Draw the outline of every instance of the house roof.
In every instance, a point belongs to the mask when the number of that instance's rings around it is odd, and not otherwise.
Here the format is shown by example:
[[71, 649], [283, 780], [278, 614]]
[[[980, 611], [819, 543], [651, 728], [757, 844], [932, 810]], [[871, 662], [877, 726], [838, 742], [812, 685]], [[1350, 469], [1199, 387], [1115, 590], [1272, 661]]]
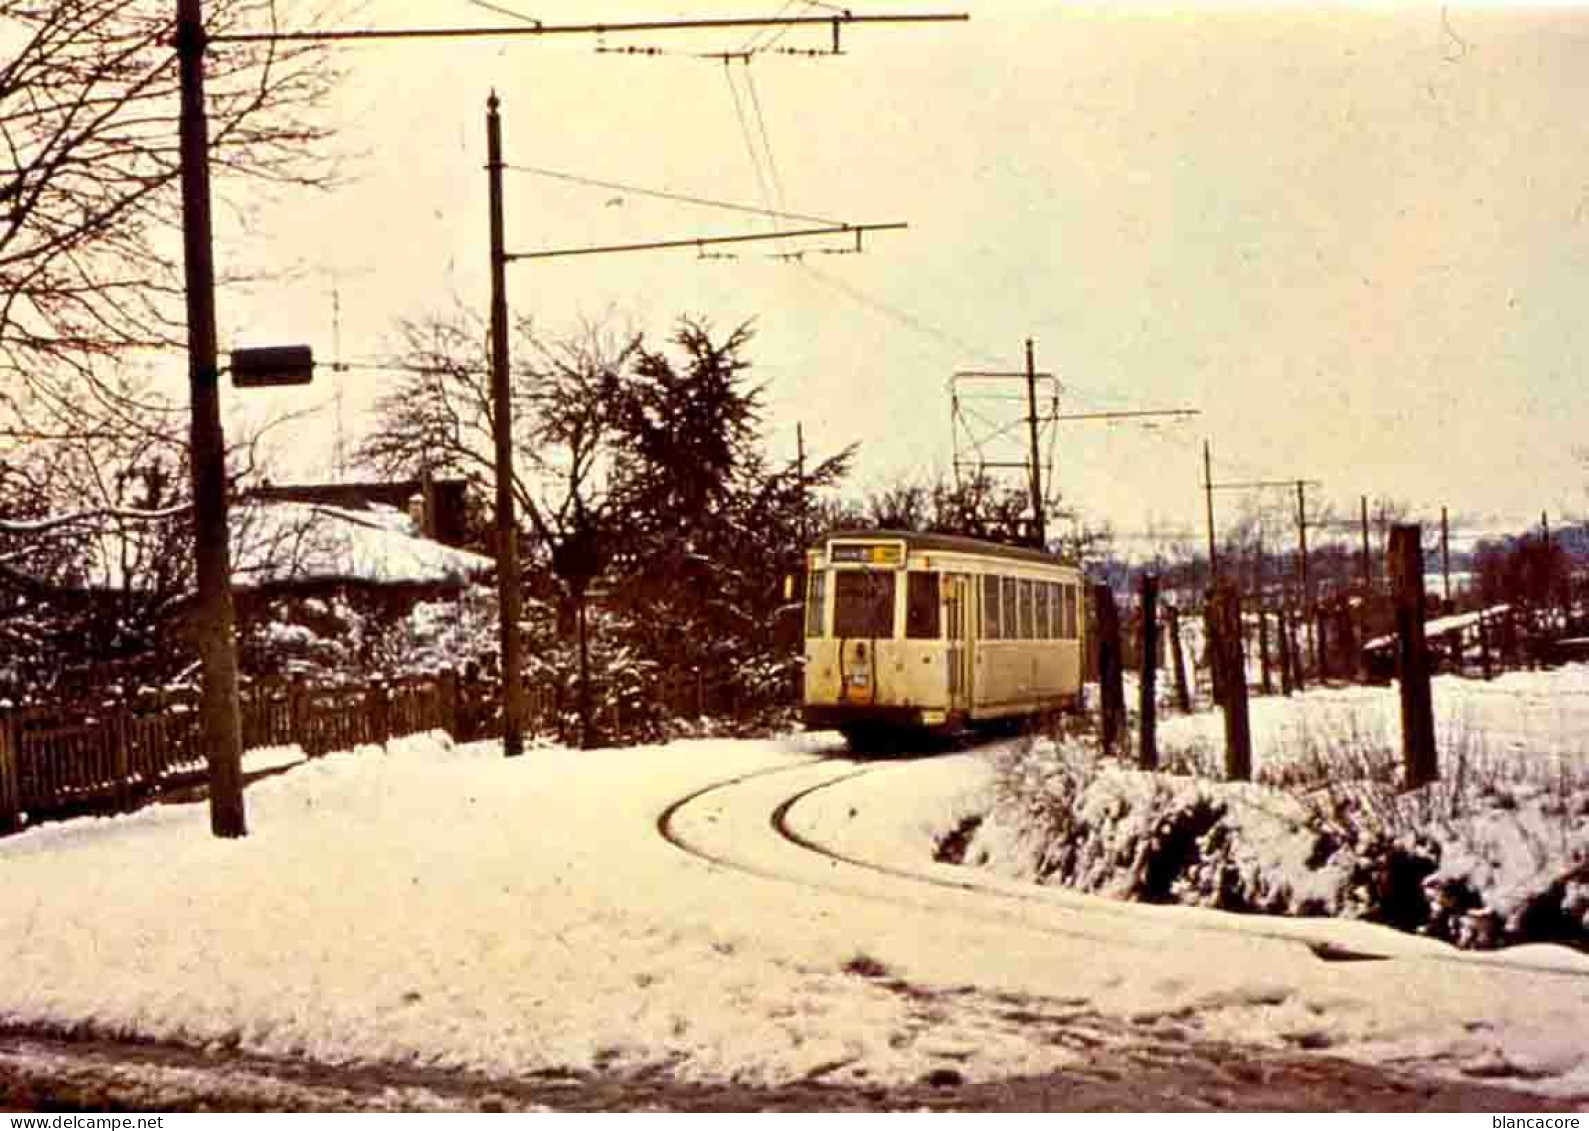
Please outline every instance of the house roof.
[[[246, 499], [233, 506], [230, 512], [232, 583], [238, 589], [335, 581], [372, 585], [454, 585], [491, 572], [493, 559], [416, 535], [411, 517], [390, 506], [350, 509], [314, 503]], [[168, 529], [160, 524], [126, 523], [95, 530], [86, 540], [77, 583], [66, 587], [80, 590], [117, 592], [149, 586], [151, 576], [180, 577], [185, 573], [158, 569], [159, 556], [172, 553]]]
[[486, 574], [495, 567], [492, 559], [416, 535], [411, 517], [395, 508], [348, 509], [320, 504], [292, 502], [254, 502], [239, 508], [234, 538], [233, 582], [241, 588], [315, 580], [340, 580], [382, 585], [456, 583]]

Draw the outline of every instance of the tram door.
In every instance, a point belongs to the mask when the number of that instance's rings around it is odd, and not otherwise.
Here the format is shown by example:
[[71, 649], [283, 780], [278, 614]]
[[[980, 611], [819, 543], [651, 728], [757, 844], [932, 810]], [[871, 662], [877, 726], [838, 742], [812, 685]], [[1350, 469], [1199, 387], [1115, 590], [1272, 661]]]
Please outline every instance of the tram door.
[[951, 574], [946, 577], [946, 631], [947, 643], [949, 706], [951, 711], [969, 710], [970, 705], [971, 679], [971, 644], [967, 630], [970, 616], [970, 579], [965, 574]]

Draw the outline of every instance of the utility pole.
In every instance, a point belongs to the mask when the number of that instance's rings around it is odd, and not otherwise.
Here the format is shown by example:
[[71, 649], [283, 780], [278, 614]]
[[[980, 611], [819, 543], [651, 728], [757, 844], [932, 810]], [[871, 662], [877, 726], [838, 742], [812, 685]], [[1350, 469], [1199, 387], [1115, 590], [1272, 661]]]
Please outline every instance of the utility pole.
[[242, 778], [242, 741], [230, 555], [225, 440], [220, 416], [208, 138], [204, 87], [207, 34], [203, 23], [202, 0], [178, 0], [175, 45], [179, 58], [181, 101], [179, 131], [190, 398], [190, 455], [194, 521], [197, 598], [195, 626], [202, 673], [201, 730], [208, 766], [211, 828], [216, 837], [235, 838], [247, 835]]
[[1295, 481], [1297, 497], [1299, 540], [1300, 600], [1306, 631], [1308, 650], [1314, 653], [1316, 668], [1323, 669], [1315, 633], [1313, 602], [1309, 580], [1305, 491], [1306, 482], [1300, 479]]
[[519, 636], [520, 588], [517, 560], [517, 530], [514, 518], [511, 398], [509, 366], [508, 315], [505, 280], [507, 257], [504, 240], [501, 138], [499, 100], [493, 90], [487, 104], [491, 297], [491, 370], [492, 416], [496, 480], [495, 513], [503, 717], [504, 756], [513, 757], [523, 754], [523, 695]]
[[1034, 519], [1033, 529], [1035, 549], [1046, 550], [1046, 538], [1044, 514], [1044, 497], [1042, 493], [1036, 399], [1036, 382], [1037, 378], [1034, 361], [1034, 339], [1027, 338], [1025, 344], [1027, 397], [1030, 446], [1030, 487]]
[[1205, 482], [1208, 550], [1211, 586], [1218, 578], [1218, 564], [1215, 537], [1213, 495], [1214, 487], [1211, 470], [1211, 453], [1209, 441], [1205, 439], [1203, 447]]

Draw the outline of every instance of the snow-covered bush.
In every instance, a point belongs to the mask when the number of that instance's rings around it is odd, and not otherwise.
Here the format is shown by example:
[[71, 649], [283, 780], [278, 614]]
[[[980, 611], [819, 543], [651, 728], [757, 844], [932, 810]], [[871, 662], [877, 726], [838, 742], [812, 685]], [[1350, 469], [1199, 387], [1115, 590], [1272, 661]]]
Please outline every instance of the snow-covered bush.
[[[1259, 779], [1252, 784], [1214, 781], [1219, 760], [1212, 726], [1187, 726], [1164, 742], [1163, 764], [1203, 774], [1145, 773], [1098, 754], [1095, 739], [1036, 740], [1010, 751], [999, 765], [991, 811], [950, 835], [951, 856], [1019, 876], [1133, 900], [1177, 902], [1290, 915], [1330, 914], [1369, 919], [1477, 948], [1547, 940], [1589, 947], [1589, 761], [1577, 746], [1570, 712], [1560, 712], [1557, 730], [1527, 743], [1496, 724], [1495, 702], [1448, 712], [1442, 736], [1442, 779], [1415, 791], [1401, 790], [1399, 740], [1385, 724], [1384, 704], [1372, 698], [1306, 697], [1268, 703], [1257, 728]], [[1394, 692], [1372, 693], [1393, 703]]]

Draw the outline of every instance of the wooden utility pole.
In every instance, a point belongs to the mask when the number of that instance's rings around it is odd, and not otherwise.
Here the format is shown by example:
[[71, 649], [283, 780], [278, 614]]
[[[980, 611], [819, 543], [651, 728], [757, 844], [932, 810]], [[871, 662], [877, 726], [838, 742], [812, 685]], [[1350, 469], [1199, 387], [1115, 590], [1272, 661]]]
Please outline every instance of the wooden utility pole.
[[490, 301], [492, 426], [494, 443], [496, 560], [498, 582], [504, 754], [509, 758], [523, 754], [523, 691], [519, 625], [521, 602], [517, 560], [517, 530], [514, 515], [513, 443], [506, 282], [507, 257], [504, 234], [500, 102], [493, 90], [487, 104], [491, 296]]
[[1140, 730], [1139, 765], [1144, 770], [1155, 770], [1159, 767], [1156, 743], [1156, 678], [1159, 640], [1157, 624], [1158, 577], [1145, 573], [1141, 579], [1141, 651], [1139, 711]]
[[200, 722], [207, 761], [211, 828], [216, 837], [235, 838], [247, 835], [242, 776], [242, 737], [231, 573], [225, 444], [220, 415], [208, 135], [204, 85], [207, 38], [200, 0], [178, 0], [176, 32], [181, 98], [179, 133], [190, 400], [190, 457], [193, 500], [197, 600], [194, 619], [202, 676]]
[[1233, 585], [1221, 583], [1210, 594], [1210, 623], [1214, 630], [1211, 643], [1219, 682], [1222, 688], [1221, 703], [1224, 714], [1225, 749], [1225, 778], [1230, 781], [1250, 781], [1252, 768], [1251, 736], [1242, 641], [1240, 595]]
[[1124, 729], [1125, 707], [1123, 688], [1123, 657], [1118, 610], [1112, 590], [1107, 583], [1098, 583], [1093, 588], [1099, 639], [1098, 646], [1102, 744], [1105, 752], [1111, 754], [1116, 752]]
[[1214, 487], [1211, 469], [1211, 451], [1209, 441], [1205, 440], [1203, 447], [1205, 484], [1208, 552], [1210, 567], [1210, 580], [1211, 586], [1217, 581], [1219, 576], [1215, 535], [1213, 496]]
[[1042, 489], [1036, 392], [1037, 375], [1034, 362], [1034, 339], [1026, 338], [1025, 345], [1026, 375], [1030, 453], [1030, 488], [1034, 519], [1033, 531], [1035, 547], [1040, 550], [1046, 549], [1046, 527], [1044, 513], [1044, 498]]
[[1403, 747], [1404, 783], [1407, 789], [1415, 789], [1439, 778], [1427, 646], [1424, 629], [1424, 594], [1421, 528], [1418, 524], [1397, 524], [1391, 530], [1389, 567], [1395, 604]]

